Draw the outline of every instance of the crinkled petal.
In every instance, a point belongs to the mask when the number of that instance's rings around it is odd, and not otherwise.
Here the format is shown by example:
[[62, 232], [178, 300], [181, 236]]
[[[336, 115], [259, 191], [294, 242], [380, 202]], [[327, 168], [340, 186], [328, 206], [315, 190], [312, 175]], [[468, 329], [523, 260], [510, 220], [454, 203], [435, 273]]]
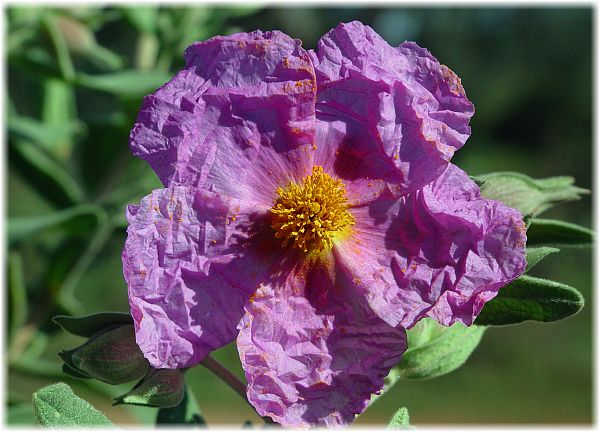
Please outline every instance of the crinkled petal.
[[190, 187], [177, 186], [155, 191], [141, 200], [140, 206], [129, 206], [127, 216], [130, 223], [125, 247], [122, 254], [124, 275], [128, 286], [130, 305], [135, 324], [137, 343], [153, 366], [159, 368], [172, 368], [189, 367], [199, 362], [209, 352], [228, 343], [235, 338], [237, 325], [243, 313], [243, 305], [253, 291], [273, 260], [271, 250], [275, 246], [270, 232], [266, 237], [264, 232], [266, 209], [259, 205], [247, 203]]
[[[455, 151], [463, 146], [470, 134], [469, 121], [474, 112], [473, 105], [466, 97], [459, 78], [447, 67], [439, 63], [428, 51], [411, 42], [406, 42], [394, 49], [369, 27], [355, 21], [337, 26], [319, 41], [317, 52], [309, 51], [315, 68], [318, 89], [316, 110], [317, 124], [317, 143], [322, 150], [317, 157], [317, 163], [328, 169], [332, 168], [340, 177], [352, 180], [359, 177], [383, 180], [391, 184], [396, 196], [417, 190], [440, 175]], [[360, 166], [353, 170], [343, 169], [350, 164], [345, 158]]]
[[315, 264], [311, 267], [303, 266], [288, 269], [285, 279], [271, 281], [262, 286], [245, 306], [246, 312], [240, 323], [240, 331], [237, 342], [240, 357], [248, 383], [247, 392], [249, 401], [261, 416], [268, 416], [286, 427], [313, 425], [324, 426], [340, 426], [352, 422], [355, 416], [366, 408], [371, 395], [382, 388], [384, 378], [392, 367], [399, 362], [406, 347], [406, 337], [404, 328], [393, 328], [377, 317], [368, 306], [357, 303], [361, 296], [346, 290], [352, 287], [329, 266]]
[[197, 186], [233, 197], [271, 204], [277, 188], [292, 179], [300, 179], [308, 173], [307, 150], [314, 142], [314, 103], [316, 87], [313, 68], [307, 52], [300, 47], [301, 43], [280, 32], [241, 33], [230, 36], [218, 36], [203, 42], [194, 43], [185, 51], [186, 67], [169, 82], [145, 99], [130, 137], [130, 147], [135, 155], [147, 161], [157, 173], [165, 186], [186, 185]]
[[495, 296], [499, 289], [522, 274], [526, 264], [525, 255], [526, 229], [519, 212], [498, 202], [482, 198], [477, 187], [462, 170], [450, 163], [445, 172], [431, 184], [419, 191], [397, 200], [388, 192], [369, 205], [356, 207], [351, 210], [356, 220], [353, 235], [335, 248], [335, 254], [340, 266], [351, 276], [356, 288], [365, 294], [373, 310], [390, 325], [399, 325], [409, 328], [427, 314], [446, 326], [458, 321], [470, 326], [484, 304]]

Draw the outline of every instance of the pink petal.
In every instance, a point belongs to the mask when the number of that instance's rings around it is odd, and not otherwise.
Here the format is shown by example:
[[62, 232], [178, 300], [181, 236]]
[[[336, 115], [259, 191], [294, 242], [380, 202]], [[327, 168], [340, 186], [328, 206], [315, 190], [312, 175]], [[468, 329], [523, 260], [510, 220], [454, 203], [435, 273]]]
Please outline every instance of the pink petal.
[[[319, 41], [317, 52], [309, 52], [315, 68], [318, 88], [316, 112], [317, 118], [317, 144], [324, 149], [316, 158], [316, 163], [333, 170], [341, 177], [352, 180], [358, 177], [383, 180], [394, 185], [394, 193], [400, 195], [419, 189], [440, 175], [455, 151], [463, 145], [470, 134], [469, 121], [474, 112], [473, 106], [466, 97], [460, 81], [452, 71], [438, 62], [429, 52], [413, 43], [405, 43], [396, 48], [391, 47], [371, 28], [356, 21], [336, 27]], [[343, 169], [351, 164], [339, 157], [360, 162], [356, 170]]]
[[239, 325], [238, 349], [248, 383], [248, 399], [260, 415], [269, 416], [286, 427], [313, 425], [324, 426], [345, 425], [353, 421], [354, 417], [365, 409], [372, 393], [379, 391], [383, 385], [383, 379], [400, 359], [406, 348], [405, 329], [391, 327], [374, 315], [369, 307], [360, 303], [361, 296], [347, 289], [350, 285], [336, 274], [336, 270], [330, 267], [300, 265], [294, 268], [288, 265], [284, 276], [260, 287], [246, 307], [246, 313]]
[[130, 306], [135, 323], [136, 341], [152, 365], [158, 368], [189, 367], [199, 362], [209, 352], [235, 339], [237, 323], [243, 314], [243, 304], [256, 288], [258, 282], [269, 269], [279, 245], [275, 243], [270, 232], [265, 236], [264, 229], [271, 229], [264, 221], [268, 209], [252, 204], [187, 187], [176, 186], [171, 188], [157, 190], [142, 200], [139, 206], [130, 206], [128, 210], [129, 227], [127, 240], [122, 254], [124, 274], [128, 285]]
[[270, 204], [278, 186], [292, 179], [300, 179], [309, 172], [307, 150], [312, 147], [314, 139], [314, 103], [316, 87], [312, 65], [307, 52], [301, 48], [300, 43], [280, 32], [258, 32], [221, 36], [191, 45], [185, 52], [186, 68], [153, 94], [146, 97], [130, 138], [130, 146], [135, 155], [148, 161], [166, 186], [183, 185], [194, 185], [233, 197], [255, 200]]
[[446, 325], [459, 321], [469, 326], [481, 310], [484, 304], [495, 296], [499, 289], [523, 273], [525, 266], [525, 227], [519, 212], [500, 203], [482, 198], [477, 187], [462, 170], [450, 164], [442, 176], [421, 190], [396, 200], [389, 192], [370, 204], [356, 207], [351, 210], [356, 220], [353, 236], [335, 249], [335, 255], [340, 267], [350, 275], [357, 290], [365, 294], [371, 307], [384, 321], [393, 326], [400, 325], [409, 328], [426, 314]]

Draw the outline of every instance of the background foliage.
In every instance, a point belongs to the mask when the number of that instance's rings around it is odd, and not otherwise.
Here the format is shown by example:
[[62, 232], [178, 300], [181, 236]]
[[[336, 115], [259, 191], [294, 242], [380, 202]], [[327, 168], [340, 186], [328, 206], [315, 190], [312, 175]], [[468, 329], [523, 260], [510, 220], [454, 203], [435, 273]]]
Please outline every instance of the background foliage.
[[[153, 6], [54, 9], [22, 6], [5, 9], [8, 31], [5, 48], [8, 61], [7, 125], [8, 131], [8, 289], [7, 348], [8, 360], [7, 419], [10, 424], [34, 424], [31, 394], [40, 387], [62, 379], [116, 423], [152, 422], [156, 413], [151, 409], [127, 406], [110, 407], [111, 398], [128, 390], [130, 386], [110, 386], [94, 381], [79, 381], [63, 376], [58, 351], [82, 343], [81, 339], [61, 331], [49, 318], [57, 314], [84, 314], [107, 310], [128, 311], [126, 290], [121, 271], [120, 254], [125, 234], [124, 207], [161, 185], [145, 162], [132, 158], [126, 143], [142, 97], [166, 81], [183, 65], [182, 52], [189, 43], [218, 34], [276, 28], [304, 41], [305, 48], [314, 48], [319, 37], [338, 22], [358, 19], [372, 26], [392, 45], [411, 39], [430, 50], [441, 62], [451, 67], [460, 77], [476, 109], [472, 137], [453, 161], [473, 175], [496, 171], [520, 171], [535, 178], [559, 175], [574, 175], [578, 186], [590, 189], [592, 180], [591, 97], [591, 9], [422, 9], [308, 8], [204, 7], [160, 8]], [[359, 418], [357, 424], [386, 423], [400, 405], [409, 408], [412, 424], [443, 423], [591, 423], [591, 306], [578, 315], [564, 322], [491, 328], [465, 366], [448, 375], [428, 381], [401, 381]], [[188, 373], [187, 380], [209, 423], [223, 422], [241, 424], [247, 419], [261, 422], [242, 399], [199, 366]], [[591, 305], [591, 254], [589, 249], [567, 249], [536, 265], [535, 275], [554, 279], [578, 288]], [[591, 226], [591, 198], [553, 208], [545, 216]], [[234, 345], [219, 350], [214, 356], [242, 376]]]

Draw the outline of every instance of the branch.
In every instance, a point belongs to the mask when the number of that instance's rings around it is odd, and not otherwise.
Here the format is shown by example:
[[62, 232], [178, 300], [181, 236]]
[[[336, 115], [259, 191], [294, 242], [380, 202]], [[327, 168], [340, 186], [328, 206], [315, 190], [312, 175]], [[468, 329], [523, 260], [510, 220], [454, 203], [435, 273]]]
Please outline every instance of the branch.
[[[254, 409], [254, 408], [247, 399], [245, 384], [229, 370], [209, 355], [207, 355], [200, 364], [205, 367], [224, 382], [236, 392]], [[262, 417], [263, 421], [268, 424], [276, 424], [270, 417]]]

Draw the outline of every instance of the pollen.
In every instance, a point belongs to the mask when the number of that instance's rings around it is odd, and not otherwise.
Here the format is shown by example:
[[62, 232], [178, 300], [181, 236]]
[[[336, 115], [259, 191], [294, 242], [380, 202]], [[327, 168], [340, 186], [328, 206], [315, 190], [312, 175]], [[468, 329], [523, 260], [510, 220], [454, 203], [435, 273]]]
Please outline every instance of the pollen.
[[306, 252], [321, 252], [331, 249], [336, 241], [346, 234], [355, 221], [349, 210], [345, 187], [341, 180], [334, 179], [324, 172], [322, 166], [315, 166], [311, 175], [304, 177], [301, 185], [291, 181], [287, 187], [277, 189], [278, 197], [271, 211], [272, 215], [272, 227], [275, 231], [275, 237], [282, 240], [282, 246], [286, 247], [291, 243], [293, 247]]

